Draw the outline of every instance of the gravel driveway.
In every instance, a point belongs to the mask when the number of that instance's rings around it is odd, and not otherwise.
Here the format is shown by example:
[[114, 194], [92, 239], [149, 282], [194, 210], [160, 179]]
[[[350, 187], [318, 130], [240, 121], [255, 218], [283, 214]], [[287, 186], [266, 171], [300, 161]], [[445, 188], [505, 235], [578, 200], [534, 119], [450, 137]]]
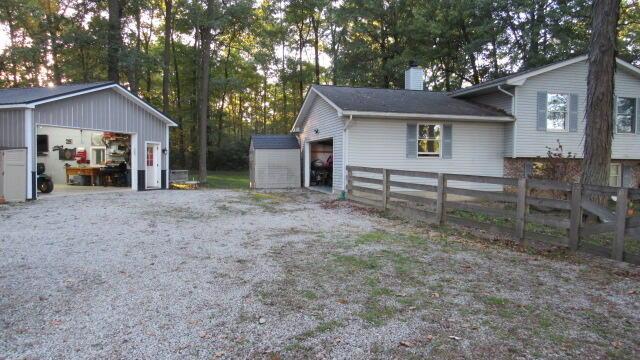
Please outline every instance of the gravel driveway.
[[420, 227], [355, 208], [341, 202], [330, 202], [326, 196], [302, 191], [265, 194], [226, 190], [94, 194], [51, 198], [23, 204], [0, 206], [0, 358], [291, 358], [370, 358], [374, 357], [505, 358], [616, 357], [636, 358], [640, 352], [640, 274], [638, 268], [578, 257], [526, 253], [478, 240], [450, 230]]

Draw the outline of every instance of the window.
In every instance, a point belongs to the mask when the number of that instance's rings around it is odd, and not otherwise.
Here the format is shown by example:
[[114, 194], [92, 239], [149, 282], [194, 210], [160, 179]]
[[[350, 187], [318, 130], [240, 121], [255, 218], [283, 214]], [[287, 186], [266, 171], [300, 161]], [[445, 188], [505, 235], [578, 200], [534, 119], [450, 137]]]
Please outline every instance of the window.
[[48, 139], [48, 135], [38, 134], [37, 137], [37, 154], [39, 155], [43, 155], [47, 154], [49, 150]]
[[91, 153], [90, 164], [93, 166], [98, 166], [105, 165], [106, 161], [106, 148], [104, 147], [92, 147], [91, 149]]
[[565, 131], [568, 117], [568, 98], [569, 98], [567, 94], [550, 93], [547, 96], [547, 131]]
[[617, 163], [613, 163], [611, 164], [610, 165], [610, 171], [609, 186], [618, 187], [622, 186], [622, 179], [621, 168], [622, 170], [621, 164]]
[[439, 157], [441, 150], [441, 125], [431, 124], [418, 124], [418, 157]]
[[632, 98], [618, 97], [616, 105], [616, 133], [635, 133], [636, 127], [635, 121], [636, 111], [636, 99]]
[[148, 146], [147, 148], [146, 159], [146, 166], [153, 166], [154, 162], [154, 154], [153, 147]]

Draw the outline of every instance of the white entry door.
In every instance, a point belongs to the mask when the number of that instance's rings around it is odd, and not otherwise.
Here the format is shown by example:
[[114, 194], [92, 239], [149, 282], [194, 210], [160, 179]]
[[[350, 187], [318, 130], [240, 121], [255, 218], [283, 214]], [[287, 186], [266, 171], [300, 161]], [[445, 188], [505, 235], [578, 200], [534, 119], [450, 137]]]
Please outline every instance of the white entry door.
[[161, 186], [160, 156], [160, 144], [156, 143], [146, 142], [146, 166], [145, 170], [146, 176], [146, 188], [160, 188]]

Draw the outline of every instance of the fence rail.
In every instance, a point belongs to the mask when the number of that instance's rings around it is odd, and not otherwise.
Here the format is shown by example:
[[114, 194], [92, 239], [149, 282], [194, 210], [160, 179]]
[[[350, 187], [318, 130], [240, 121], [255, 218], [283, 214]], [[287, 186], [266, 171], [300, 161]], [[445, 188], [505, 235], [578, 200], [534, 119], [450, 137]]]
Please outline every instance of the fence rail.
[[[558, 181], [439, 173], [353, 166], [347, 166], [347, 192], [349, 200], [384, 210], [390, 209], [420, 214], [422, 220], [442, 225], [448, 223], [481, 229], [509, 236], [524, 245], [530, 240], [548, 243], [632, 263], [640, 264], [640, 216], [636, 216], [633, 201], [640, 201], [640, 189], [634, 189], [566, 183]], [[615, 197], [615, 209], [593, 200], [598, 197]], [[455, 182], [457, 186], [451, 186], [451, 182]]]

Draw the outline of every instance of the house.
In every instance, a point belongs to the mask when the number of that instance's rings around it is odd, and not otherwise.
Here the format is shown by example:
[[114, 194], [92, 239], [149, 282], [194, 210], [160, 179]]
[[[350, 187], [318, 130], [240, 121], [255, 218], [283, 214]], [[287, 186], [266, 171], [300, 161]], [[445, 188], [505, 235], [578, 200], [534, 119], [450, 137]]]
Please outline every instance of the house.
[[88, 185], [110, 185], [127, 186], [135, 190], [167, 188], [169, 163], [169, 128], [176, 125], [171, 119], [118, 84], [110, 82], [63, 85], [53, 87], [0, 89], [0, 147], [11, 148], [27, 148], [25, 195], [27, 199], [37, 198], [36, 169], [44, 164], [46, 174], [51, 176], [57, 188], [63, 188], [78, 179], [76, 183]]
[[[544, 162], [549, 148], [555, 148], [560, 142], [566, 153], [576, 154], [576, 159], [566, 160], [568, 166], [579, 166], [583, 147], [587, 68], [586, 56], [580, 56], [568, 60], [521, 72], [449, 93], [430, 92], [423, 89], [424, 70], [414, 65], [405, 72], [405, 90], [399, 90], [313, 85], [307, 95], [291, 131], [299, 137], [303, 153], [305, 186], [309, 186], [310, 162], [314, 160], [317, 144], [331, 147], [333, 159], [333, 192], [345, 190], [347, 165], [409, 170], [496, 176], [519, 177], [529, 175], [537, 162]], [[638, 128], [638, 106], [640, 102], [640, 69], [618, 58], [615, 80], [616, 109], [611, 110], [615, 112], [616, 130], [613, 142], [611, 184], [637, 187], [640, 179], [640, 136]], [[460, 184], [459, 186], [488, 189], [487, 185]]]
[[251, 137], [249, 158], [250, 174], [250, 187], [256, 189], [296, 188], [301, 186], [300, 147], [297, 138], [293, 135], [254, 135]]

